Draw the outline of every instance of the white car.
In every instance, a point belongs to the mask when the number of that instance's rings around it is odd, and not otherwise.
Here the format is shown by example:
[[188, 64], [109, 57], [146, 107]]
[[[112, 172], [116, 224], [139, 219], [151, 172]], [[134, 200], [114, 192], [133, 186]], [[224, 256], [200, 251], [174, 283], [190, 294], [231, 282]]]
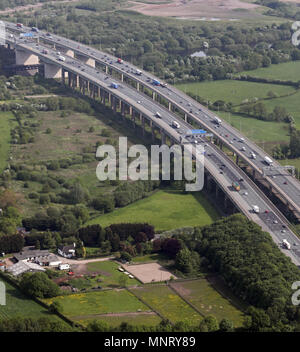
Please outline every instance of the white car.
[[241, 147], [243, 148], [240, 150], [245, 151], [246, 151], [246, 148], [245, 147]]

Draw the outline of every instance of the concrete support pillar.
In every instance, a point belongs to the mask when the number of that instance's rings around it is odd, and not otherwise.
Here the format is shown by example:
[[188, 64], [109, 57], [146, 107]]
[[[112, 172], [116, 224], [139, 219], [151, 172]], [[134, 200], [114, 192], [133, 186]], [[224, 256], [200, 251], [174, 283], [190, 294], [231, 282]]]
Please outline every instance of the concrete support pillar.
[[137, 82], [137, 91], [140, 91], [140, 84], [141, 83]]
[[108, 66], [106, 64], [105, 69], [105, 73], [108, 74]]
[[125, 104], [122, 100], [121, 102], [121, 114], [124, 118], [125, 114]]
[[170, 112], [172, 109], [172, 105], [170, 101], [168, 104], [168, 108]]
[[62, 68], [61, 71], [61, 76], [62, 82], [65, 86], [66, 82], [66, 75], [67, 71], [66, 73], [65, 69]]
[[16, 65], [34, 65], [39, 64], [39, 57], [30, 53], [30, 52], [24, 50], [16, 49], [15, 53], [16, 55]]
[[133, 110], [132, 106], [129, 106], [129, 115], [132, 116], [133, 114]]
[[110, 92], [109, 94], [108, 92], [108, 101], [110, 105], [111, 103], [111, 97], [112, 97]]
[[185, 122], [187, 122], [187, 114], [185, 112], [184, 117]]
[[145, 118], [146, 117], [142, 116], [142, 134], [144, 137], [145, 133]]
[[156, 93], [154, 92], [152, 92], [152, 99], [155, 100], [156, 98]]
[[55, 78], [59, 79], [62, 78], [62, 70], [60, 66], [52, 64], [45, 63], [44, 66], [44, 77], [47, 78]]
[[166, 144], [166, 136], [163, 130], [162, 129], [160, 130], [161, 136], [161, 142], [162, 144]]
[[121, 82], [124, 82], [124, 74], [122, 72], [121, 77]]
[[79, 60], [86, 64], [87, 65], [91, 66], [91, 67], [95, 68], [95, 60], [88, 57], [83, 56], [79, 55], [77, 55]]
[[219, 194], [219, 188], [217, 184], [216, 183], [215, 193], [215, 197], [218, 198]]
[[224, 200], [223, 204], [225, 211], [227, 210], [228, 206], [228, 200], [229, 202], [227, 195], [226, 197], [226, 193], [224, 196]]
[[155, 128], [153, 124], [151, 126], [151, 132], [152, 140], [154, 143], [155, 139]]

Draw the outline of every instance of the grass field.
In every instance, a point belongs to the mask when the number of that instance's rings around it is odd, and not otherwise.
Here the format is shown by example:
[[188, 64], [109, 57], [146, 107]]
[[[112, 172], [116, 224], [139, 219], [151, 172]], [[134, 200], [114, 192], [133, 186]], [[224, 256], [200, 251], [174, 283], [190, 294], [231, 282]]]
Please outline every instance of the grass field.
[[121, 313], [136, 312], [140, 309], [142, 311], [149, 311], [149, 308], [138, 300], [133, 294], [124, 289], [122, 290], [110, 290], [93, 292], [56, 297], [52, 299], [48, 299], [44, 300], [47, 304], [51, 304], [53, 301], [57, 301], [61, 303], [63, 307], [64, 316], [65, 315], [72, 319], [80, 320], [97, 318], [97, 315], [111, 313]]
[[270, 153], [275, 144], [282, 143], [289, 143], [289, 135], [288, 124], [284, 123], [274, 122], [270, 122], [258, 120], [254, 118], [249, 118], [239, 115], [222, 112], [218, 113], [223, 119], [256, 143], [265, 150]]
[[164, 285], [146, 285], [141, 288], [131, 289], [132, 292], [142, 299], [154, 309], [160, 313], [164, 318], [168, 319], [175, 324], [178, 321], [182, 321], [195, 326], [202, 320], [202, 316], [193, 309], [176, 294], [168, 287]]
[[177, 88], [187, 93], [191, 92], [199, 96], [212, 102], [219, 100], [222, 100], [226, 102], [231, 102], [235, 105], [241, 104], [243, 100], [248, 99], [250, 100], [254, 98], [267, 98], [267, 93], [271, 91], [278, 94], [278, 96], [289, 94], [295, 91], [293, 87], [271, 84], [267, 84], [252, 82], [229, 80], [218, 80], [218, 81], [194, 83], [178, 84]]
[[[6, 305], [4, 306], [0, 305], [0, 319], [5, 319], [18, 317], [23, 316], [21, 317], [33, 318], [35, 319], [45, 317], [50, 318], [54, 321], [59, 321], [65, 323], [61, 319], [54, 315], [49, 313], [47, 310], [37, 303], [23, 295], [21, 292], [11, 285], [5, 281], [6, 293]], [[0, 281], [4, 282], [2, 278]]]
[[133, 263], [146, 263], [153, 262], [164, 261], [169, 260], [169, 258], [163, 254], [159, 253], [155, 253], [153, 254], [149, 254], [142, 256], [137, 257], [133, 257], [131, 261]]
[[10, 134], [10, 130], [17, 124], [11, 112], [1, 112], [0, 115], [0, 173], [2, 173], [7, 164], [8, 155], [10, 148], [10, 142], [11, 138]]
[[275, 64], [270, 66], [266, 68], [261, 68], [254, 70], [241, 72], [236, 75], [246, 74], [253, 77], [269, 78], [274, 79], [288, 80], [295, 81], [299, 81], [300, 79], [300, 61], [291, 61], [293, 62], [288, 62], [279, 64]]
[[[101, 262], [92, 262], [87, 264], [87, 267], [90, 272], [97, 272], [101, 273], [101, 278], [103, 281], [99, 284], [103, 287], [120, 287], [119, 280], [120, 276], [124, 276], [125, 274], [118, 271], [118, 267], [121, 266], [112, 261], [105, 261]], [[137, 280], [128, 278], [127, 285], [128, 286], [134, 285], [138, 285], [141, 283]]]
[[88, 225], [95, 224], [100, 224], [104, 227], [114, 223], [146, 222], [154, 225], [157, 231], [169, 230], [185, 226], [201, 226], [209, 224], [218, 218], [217, 212], [201, 193], [191, 194], [186, 194], [180, 191], [165, 191], [161, 190], [147, 198], [143, 199], [123, 208], [118, 209], [111, 213], [100, 216], [88, 222]]
[[270, 100], [265, 101], [264, 103], [269, 113], [273, 110], [275, 106], [280, 106], [285, 108], [287, 112], [291, 114], [293, 116], [297, 128], [300, 129], [300, 113], [299, 106], [300, 96], [300, 92], [299, 90], [296, 94], [286, 97], [278, 98]]
[[[111, 316], [113, 315], [105, 315], [97, 317], [97, 320], [100, 320], [105, 322], [110, 326], [114, 327], [118, 326], [122, 323], [124, 322], [137, 326], [143, 325], [146, 326], [155, 326], [159, 324], [161, 320], [159, 316], [155, 314], [140, 313], [136, 315], [125, 314], [117, 315]], [[80, 320], [81, 319], [77, 320], [83, 327], [95, 319], [90, 319]]]
[[235, 327], [241, 326], [243, 322], [243, 313], [231, 304], [229, 300], [224, 298], [206, 279], [199, 279], [201, 280], [196, 280], [185, 282], [172, 283], [172, 286], [186, 299], [191, 303], [204, 315], [212, 315], [216, 317], [219, 322], [224, 318], [228, 318], [233, 322]]

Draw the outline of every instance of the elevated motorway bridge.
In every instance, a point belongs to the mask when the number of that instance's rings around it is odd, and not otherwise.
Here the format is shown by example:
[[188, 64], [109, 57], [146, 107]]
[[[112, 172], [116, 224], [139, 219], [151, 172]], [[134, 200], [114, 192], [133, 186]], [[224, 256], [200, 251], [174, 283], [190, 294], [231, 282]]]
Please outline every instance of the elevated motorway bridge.
[[[135, 128], [138, 120], [144, 133], [146, 123], [151, 130], [153, 139], [158, 131], [164, 144], [167, 140], [172, 143], [181, 144], [187, 141], [194, 142], [193, 137], [185, 137], [193, 127], [189, 123], [193, 116], [201, 121], [200, 112], [207, 115], [208, 122], [200, 125], [215, 134], [215, 128], [209, 125], [209, 112], [204, 111], [202, 106], [198, 114], [188, 111], [186, 120], [181, 118], [173, 112], [173, 109], [160, 104], [154, 99], [144, 94], [141, 89], [134, 88], [124, 80], [117, 81], [114, 77], [96, 68], [88, 54], [83, 61], [82, 56], [74, 55], [67, 49], [69, 55], [64, 54], [65, 60], [61, 61], [57, 52], [57, 48], [47, 46], [41, 39], [38, 43], [34, 41], [28, 41], [7, 35], [6, 40], [7, 44], [16, 51], [16, 65], [36, 65], [40, 64], [44, 66], [45, 77], [61, 79], [62, 83], [91, 97], [104, 104], [109, 104], [115, 112], [119, 111], [123, 117], [129, 116]], [[225, 207], [227, 202], [232, 202], [236, 208], [271, 234], [272, 238], [285, 254], [289, 256], [296, 265], [300, 266], [300, 240], [293, 232], [288, 221], [276, 207], [240, 168], [213, 143], [199, 137], [197, 142], [205, 144], [206, 154], [205, 162], [206, 176], [205, 187], [211, 187], [214, 180], [216, 196], [221, 190], [224, 195], [223, 200]], [[284, 237], [293, 245], [290, 251], [286, 250], [280, 246]], [[240, 181], [242, 190], [238, 193], [232, 189], [232, 181]], [[165, 87], [152, 89], [160, 89], [167, 96], [169, 91], [171, 98], [177, 91]], [[194, 109], [197, 103], [187, 97], [189, 108]], [[253, 205], [257, 205], [261, 210], [259, 214], [253, 213]], [[171, 126], [175, 120], [181, 127], [176, 129]], [[111, 87], [114, 81], [119, 84], [118, 90]], [[158, 112], [162, 118], [156, 117]], [[247, 147], [251, 144], [243, 142]], [[292, 176], [282, 176], [289, 177], [289, 182]], [[237, 152], [239, 147], [235, 147]]]
[[[135, 66], [127, 62], [119, 61], [113, 56], [87, 46], [59, 36], [40, 31], [36, 36], [38, 41], [42, 42], [46, 45], [50, 45], [68, 56], [74, 57], [75, 56], [85, 63], [94, 67], [102, 67], [107, 74], [117, 74], [122, 82], [125, 80], [134, 86], [137, 90], [142, 92], [146, 89], [151, 91], [153, 100], [167, 103], [168, 109], [176, 113], [188, 122], [192, 122], [199, 127], [204, 128], [213, 133], [218, 143], [221, 147], [224, 145], [236, 155], [236, 161], [238, 165], [242, 161], [251, 169], [253, 179], [261, 179], [268, 188], [270, 193], [273, 193], [281, 202], [286, 215], [293, 214], [293, 220], [300, 222], [300, 184], [287, 170], [283, 170], [279, 173], [275, 170], [270, 170], [265, 174], [263, 167], [266, 166], [264, 159], [267, 155], [261, 148], [245, 137], [237, 130], [230, 125], [223, 121], [221, 125], [217, 125], [214, 121], [216, 114], [172, 86], [165, 87], [153, 85], [153, 80], [159, 80], [154, 76], [147, 72], [140, 70]], [[29, 27], [19, 28], [15, 24], [6, 22], [6, 27], [9, 32], [19, 34], [23, 31], [30, 31]], [[273, 165], [280, 167], [279, 163], [274, 160]], [[256, 154], [256, 159], [251, 158], [252, 153]], [[139, 70], [141, 74], [136, 74]], [[243, 139], [243, 143], [239, 142]], [[245, 146], [245, 150], [241, 149]]]

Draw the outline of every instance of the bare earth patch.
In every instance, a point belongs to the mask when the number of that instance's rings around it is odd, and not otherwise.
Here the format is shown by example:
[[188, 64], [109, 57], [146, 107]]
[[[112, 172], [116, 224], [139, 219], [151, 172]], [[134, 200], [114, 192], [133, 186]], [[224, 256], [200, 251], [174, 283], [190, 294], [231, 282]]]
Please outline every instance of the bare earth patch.
[[[253, 15], [252, 11], [261, 6], [239, 0], [192, 0], [188, 1], [184, 0], [173, 0], [169, 3], [161, 4], [155, 4], [155, 0], [154, 0], [152, 4], [141, 3], [132, 1], [128, 1], [133, 5], [130, 9], [136, 11], [145, 15], [167, 17], [173, 17], [191, 19], [199, 19], [216, 20], [222, 18], [230, 18], [234, 19], [242, 17], [249, 16], [249, 11]], [[242, 10], [239, 12], [236, 10]]]
[[169, 271], [157, 263], [150, 263], [148, 264], [125, 265], [122, 265], [126, 271], [130, 273], [143, 283], [159, 282], [163, 281], [170, 280], [171, 276], [173, 276], [175, 280], [177, 278]]

